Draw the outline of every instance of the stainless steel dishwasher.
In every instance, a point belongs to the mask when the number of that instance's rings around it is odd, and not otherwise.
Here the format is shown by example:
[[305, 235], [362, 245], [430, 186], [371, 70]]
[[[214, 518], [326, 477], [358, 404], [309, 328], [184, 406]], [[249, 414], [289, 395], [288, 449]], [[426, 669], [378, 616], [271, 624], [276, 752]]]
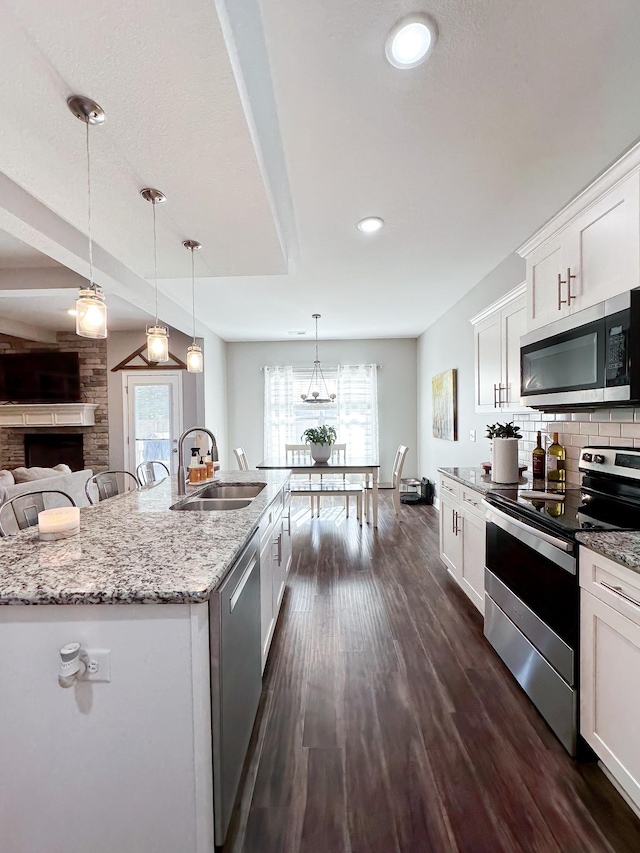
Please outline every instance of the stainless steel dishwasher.
[[231, 571], [209, 601], [211, 669], [213, 769], [215, 840], [216, 845], [222, 845], [225, 839], [261, 694], [261, 658], [259, 536], [257, 532]]

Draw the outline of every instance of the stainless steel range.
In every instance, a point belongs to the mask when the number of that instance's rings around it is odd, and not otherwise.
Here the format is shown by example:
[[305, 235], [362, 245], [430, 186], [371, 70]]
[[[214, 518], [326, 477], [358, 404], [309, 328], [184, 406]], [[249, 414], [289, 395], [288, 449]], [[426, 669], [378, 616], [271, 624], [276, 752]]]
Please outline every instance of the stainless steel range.
[[578, 731], [579, 685], [579, 621], [578, 548], [575, 538], [576, 531], [588, 529], [640, 529], [640, 450], [611, 447], [586, 447], [581, 451], [580, 468], [583, 474], [582, 486], [551, 494], [544, 491], [544, 485], [492, 491], [485, 496], [487, 540], [485, 578], [485, 635], [568, 751], [575, 756], [581, 747]]

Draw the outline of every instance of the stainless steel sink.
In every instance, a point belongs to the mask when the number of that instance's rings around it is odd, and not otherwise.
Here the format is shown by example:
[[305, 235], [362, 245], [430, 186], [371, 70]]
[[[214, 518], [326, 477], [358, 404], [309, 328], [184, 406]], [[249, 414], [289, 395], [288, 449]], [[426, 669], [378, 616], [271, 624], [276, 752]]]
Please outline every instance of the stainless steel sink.
[[210, 498], [195, 497], [186, 501], [180, 505], [172, 506], [171, 509], [182, 511], [192, 511], [231, 510], [244, 508], [251, 503], [252, 498], [224, 498], [220, 497]]
[[232, 499], [241, 498], [246, 498], [253, 499], [265, 488], [266, 484], [255, 484], [229, 485], [221, 484], [219, 485], [214, 483], [208, 486], [198, 493], [197, 498], [228, 498]]

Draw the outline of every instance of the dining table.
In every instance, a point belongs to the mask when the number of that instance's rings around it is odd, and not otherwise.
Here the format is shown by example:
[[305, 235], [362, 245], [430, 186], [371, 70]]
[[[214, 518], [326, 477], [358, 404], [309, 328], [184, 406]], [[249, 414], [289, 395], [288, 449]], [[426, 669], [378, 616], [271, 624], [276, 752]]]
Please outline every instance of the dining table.
[[[335, 474], [340, 475], [353, 473], [371, 477], [372, 515], [373, 527], [378, 528], [378, 478], [380, 463], [370, 458], [350, 458], [342, 459], [337, 455], [326, 462], [315, 462], [309, 455], [303, 456], [293, 459], [284, 456], [266, 459], [256, 466], [259, 470], [280, 469], [290, 470], [292, 474], [319, 475]], [[367, 495], [365, 493], [365, 504], [367, 520], [369, 522], [369, 504]]]

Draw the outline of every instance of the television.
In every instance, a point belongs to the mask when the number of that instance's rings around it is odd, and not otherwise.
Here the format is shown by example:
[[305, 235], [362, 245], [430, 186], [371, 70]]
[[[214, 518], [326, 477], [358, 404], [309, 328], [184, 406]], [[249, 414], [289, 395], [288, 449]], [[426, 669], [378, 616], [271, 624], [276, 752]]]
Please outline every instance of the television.
[[80, 383], [79, 356], [77, 352], [38, 351], [26, 353], [0, 354], [0, 401], [18, 403], [63, 403], [80, 401]]

